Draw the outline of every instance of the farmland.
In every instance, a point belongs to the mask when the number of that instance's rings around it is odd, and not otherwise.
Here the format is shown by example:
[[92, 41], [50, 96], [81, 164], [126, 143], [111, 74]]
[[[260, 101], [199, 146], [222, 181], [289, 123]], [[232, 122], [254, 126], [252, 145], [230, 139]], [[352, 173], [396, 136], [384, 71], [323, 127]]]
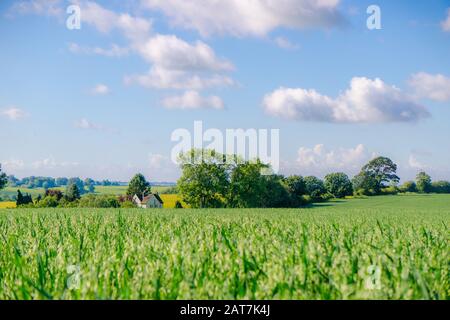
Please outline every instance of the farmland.
[[[19, 190], [23, 193], [28, 193], [34, 198], [39, 195], [43, 196], [45, 194], [45, 190], [42, 188], [36, 188], [30, 189], [32, 188], [18, 187], [7, 187], [4, 189], [0, 190], [0, 197], [12, 197], [17, 195], [17, 190]], [[127, 186], [95, 186], [95, 194], [121, 195], [125, 195], [127, 188]], [[161, 193], [170, 188], [166, 186], [152, 186], [152, 191]], [[64, 192], [66, 188], [64, 187], [55, 187], [54, 189], [59, 190]]]
[[449, 299], [449, 253], [450, 195], [404, 195], [335, 201], [302, 209], [208, 209], [196, 210], [78, 209], [0, 209], [0, 233], [2, 237], [0, 260], [0, 299], [264, 299]]

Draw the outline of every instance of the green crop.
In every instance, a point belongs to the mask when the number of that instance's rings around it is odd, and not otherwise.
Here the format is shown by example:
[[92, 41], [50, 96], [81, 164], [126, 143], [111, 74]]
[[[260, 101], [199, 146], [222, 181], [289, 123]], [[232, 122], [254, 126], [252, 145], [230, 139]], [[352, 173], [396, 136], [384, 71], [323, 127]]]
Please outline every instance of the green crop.
[[0, 209], [0, 299], [449, 299], [449, 246], [450, 196], [437, 196], [396, 196], [338, 201], [304, 209], [204, 209], [200, 210], [88, 209]]

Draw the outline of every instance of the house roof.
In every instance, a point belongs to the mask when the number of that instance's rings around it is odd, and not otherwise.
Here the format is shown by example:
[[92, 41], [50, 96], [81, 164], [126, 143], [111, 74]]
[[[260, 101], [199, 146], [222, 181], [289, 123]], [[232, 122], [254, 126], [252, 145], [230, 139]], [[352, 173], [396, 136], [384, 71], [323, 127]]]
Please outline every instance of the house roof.
[[162, 205], [163, 203], [163, 201], [157, 193], [155, 194], [149, 194], [149, 195], [144, 197], [141, 202], [148, 202], [151, 198], [153, 195]]

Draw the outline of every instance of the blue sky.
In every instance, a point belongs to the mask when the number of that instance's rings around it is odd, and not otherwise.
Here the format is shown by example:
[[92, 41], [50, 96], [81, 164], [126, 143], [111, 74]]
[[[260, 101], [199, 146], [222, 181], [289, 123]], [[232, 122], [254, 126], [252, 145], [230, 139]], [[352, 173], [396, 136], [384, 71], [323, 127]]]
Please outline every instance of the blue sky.
[[[322, 175], [332, 171], [342, 171], [353, 174], [374, 155], [390, 156], [399, 166], [399, 172], [403, 180], [413, 178], [418, 171], [426, 170], [436, 179], [450, 179], [450, 125], [450, 1], [410, 1], [282, 0], [275, 9], [265, 1], [186, 1], [176, 0], [96, 1], [30, 0], [32, 1], [0, 1], [0, 162], [7, 173], [18, 175], [76, 176], [127, 180], [139, 170], [153, 181], [175, 181], [180, 173], [170, 159], [170, 153], [175, 144], [169, 137], [177, 127], [192, 130], [194, 120], [202, 120], [205, 128], [233, 128], [280, 129], [280, 154], [283, 174]], [[68, 30], [66, 7], [76, 3], [81, 9], [81, 30]], [[366, 8], [373, 3], [381, 8], [381, 30], [368, 30]]]

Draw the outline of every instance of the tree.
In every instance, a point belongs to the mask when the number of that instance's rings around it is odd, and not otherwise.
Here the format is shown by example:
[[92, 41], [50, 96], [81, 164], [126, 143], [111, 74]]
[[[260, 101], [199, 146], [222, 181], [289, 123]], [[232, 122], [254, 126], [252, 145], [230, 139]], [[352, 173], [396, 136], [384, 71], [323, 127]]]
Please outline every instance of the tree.
[[84, 181], [84, 186], [88, 188], [88, 193], [94, 193], [95, 191], [95, 182], [94, 180], [90, 178], [86, 178]]
[[283, 177], [279, 175], [263, 175], [264, 191], [262, 199], [262, 207], [271, 208], [287, 208], [292, 206], [292, 201], [289, 193], [283, 181]]
[[0, 190], [4, 188], [8, 182], [8, 179], [5, 173], [2, 173], [1, 167], [1, 163], [0, 166]]
[[80, 199], [80, 191], [78, 187], [75, 183], [72, 183], [68, 185], [66, 191], [66, 199], [70, 202], [76, 201], [76, 200]]
[[417, 187], [415, 182], [413, 181], [405, 181], [401, 187], [400, 186], [400, 191], [403, 192], [417, 192]]
[[298, 175], [295, 175], [284, 178], [283, 181], [286, 189], [289, 193], [291, 201], [291, 206], [293, 207], [297, 207], [304, 204], [306, 202], [305, 201], [302, 196], [307, 195], [305, 182], [303, 177]]
[[63, 177], [59, 177], [61, 178], [57, 178], [56, 181], [56, 185], [59, 186], [66, 186], [68, 183], [68, 179]]
[[23, 196], [20, 190], [17, 190], [16, 205], [17, 207], [23, 204], [24, 203]]
[[359, 174], [355, 176], [352, 180], [353, 189], [356, 194], [368, 195], [372, 195], [376, 194], [377, 182], [374, 177], [365, 172], [360, 172]]
[[307, 195], [308, 195], [315, 201], [320, 200], [323, 195], [325, 195], [326, 191], [323, 181], [316, 177], [312, 176], [309, 176], [304, 178], [305, 186]]
[[188, 204], [193, 208], [222, 207], [228, 192], [229, 182], [229, 171], [230, 165], [225, 160], [225, 156], [221, 154], [217, 153], [213, 150], [200, 150], [196, 149], [180, 155], [179, 160], [182, 172], [182, 174], [178, 182], [178, 187], [184, 202]]
[[59, 190], [53, 189], [49, 189], [45, 191], [45, 197], [55, 197], [59, 202], [63, 197], [63, 195], [61, 191]]
[[20, 190], [16, 191], [18, 192], [16, 201], [16, 205], [17, 207], [22, 205], [26, 205], [34, 202], [31, 195], [27, 193], [24, 195], [22, 194]]
[[75, 178], [70, 178], [68, 181], [68, 186], [75, 184], [76, 185], [80, 195], [84, 193], [84, 184], [82, 180], [78, 177], [73, 177]]
[[259, 161], [253, 162], [245, 161], [247, 162], [236, 164], [231, 173], [230, 182], [227, 199], [228, 205], [231, 207], [246, 208], [253, 208], [262, 206], [266, 186], [262, 175], [261, 174], [261, 170], [269, 166], [263, 164]]
[[446, 194], [450, 193], [450, 182], [446, 181], [437, 181], [432, 183], [432, 188], [433, 192], [439, 193], [442, 194]]
[[377, 157], [365, 165], [360, 171], [365, 174], [364, 177], [370, 177], [374, 179], [375, 183], [374, 187], [374, 191], [377, 195], [381, 193], [381, 189], [386, 187], [390, 184], [395, 184], [399, 182], [400, 178], [396, 174], [397, 169], [397, 165], [390, 159], [386, 157]]
[[418, 192], [423, 193], [428, 193], [432, 192], [432, 180], [430, 176], [426, 173], [424, 172], [420, 172], [416, 177], [416, 183]]
[[324, 183], [326, 190], [336, 198], [344, 198], [345, 196], [349, 196], [353, 194], [353, 187], [351, 182], [348, 176], [344, 173], [332, 173], [325, 176]]
[[294, 196], [299, 197], [306, 194], [306, 187], [305, 182], [303, 177], [298, 175], [295, 175], [284, 178], [284, 183], [286, 186], [288, 191]]
[[137, 173], [131, 180], [128, 186], [128, 188], [126, 194], [131, 197], [135, 195], [137, 195], [142, 201], [142, 197], [149, 194], [151, 191], [151, 187], [149, 182], [147, 182], [143, 174]]

